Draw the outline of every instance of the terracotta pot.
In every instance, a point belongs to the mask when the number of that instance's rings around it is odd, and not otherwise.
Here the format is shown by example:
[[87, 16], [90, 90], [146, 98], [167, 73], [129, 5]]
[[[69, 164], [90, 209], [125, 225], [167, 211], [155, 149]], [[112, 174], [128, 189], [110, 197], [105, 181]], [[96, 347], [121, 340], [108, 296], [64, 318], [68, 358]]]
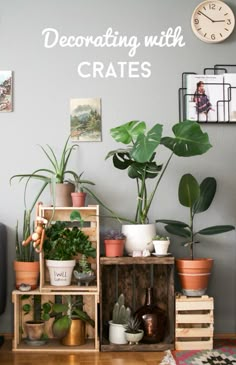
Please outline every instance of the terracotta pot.
[[35, 289], [38, 287], [39, 271], [39, 263], [38, 261], [34, 262], [28, 262], [14, 261], [15, 279], [16, 284], [16, 288], [19, 289], [20, 285], [23, 284], [27, 284], [31, 286], [31, 289]]
[[176, 263], [177, 271], [179, 276], [182, 289], [184, 295], [191, 296], [199, 296], [204, 295], [206, 291], [208, 286], [208, 282], [211, 271], [213, 264], [213, 259], [207, 258], [201, 259], [193, 259], [195, 260], [187, 259], [176, 259]]
[[106, 239], [108, 240], [104, 240], [105, 250], [105, 255], [108, 257], [119, 257], [123, 256], [124, 251], [125, 239]]
[[29, 321], [25, 322], [25, 327], [28, 339], [33, 341], [40, 340], [42, 337], [44, 333], [45, 323], [44, 321]]
[[83, 345], [85, 342], [85, 322], [77, 318], [73, 318], [71, 321], [71, 324], [69, 330], [67, 334], [61, 341], [62, 344], [68, 346], [76, 346]]
[[86, 195], [88, 195], [84, 192], [72, 192], [71, 195], [72, 199], [72, 203], [73, 207], [84, 207], [85, 205]]

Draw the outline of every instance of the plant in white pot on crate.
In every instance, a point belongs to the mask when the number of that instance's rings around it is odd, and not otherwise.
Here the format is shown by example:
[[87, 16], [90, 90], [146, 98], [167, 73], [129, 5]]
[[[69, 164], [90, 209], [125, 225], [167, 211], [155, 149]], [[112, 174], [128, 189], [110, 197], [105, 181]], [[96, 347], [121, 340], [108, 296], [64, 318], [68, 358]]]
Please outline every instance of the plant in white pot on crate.
[[156, 256], [157, 255], [166, 255], [168, 253], [168, 249], [170, 244], [170, 238], [167, 236], [155, 235], [152, 240]]
[[[155, 124], [148, 130], [146, 122], [134, 120], [109, 130], [115, 141], [125, 146], [111, 151], [107, 154], [106, 159], [112, 158], [114, 167], [123, 171], [127, 171], [128, 177], [135, 181], [137, 189], [137, 195], [134, 197], [137, 203], [134, 216], [130, 218], [121, 216], [111, 209], [89, 189], [86, 190], [109, 212], [110, 216], [116, 218], [123, 224], [122, 231], [126, 236], [125, 248], [128, 254], [132, 254], [134, 251], [148, 249], [153, 250], [152, 239], [156, 233], [155, 223], [150, 223], [148, 215], [159, 185], [170, 162], [173, 156], [188, 157], [200, 155], [208, 151], [211, 147], [207, 133], [203, 133], [199, 124], [193, 121], [185, 121], [174, 125], [172, 129], [174, 137], [163, 137], [162, 133], [163, 127], [161, 124]], [[165, 147], [171, 151], [169, 156], [164, 164], [157, 162], [157, 148]]]
[[112, 320], [109, 321], [109, 341], [114, 344], [125, 344], [129, 343], [125, 335], [125, 327], [128, 323], [129, 320], [131, 316], [131, 310], [130, 308], [125, 306], [125, 298], [123, 292], [118, 298], [117, 302], [114, 305], [112, 313]]
[[[71, 282], [72, 273], [76, 263], [75, 257], [79, 254], [95, 258], [96, 256], [96, 251], [88, 237], [77, 225], [70, 228], [66, 222], [57, 221], [47, 226], [45, 233], [46, 237], [43, 245], [44, 257], [49, 270], [51, 285], [60, 286], [68, 286]], [[81, 219], [80, 213], [77, 211], [71, 212], [71, 219]]]

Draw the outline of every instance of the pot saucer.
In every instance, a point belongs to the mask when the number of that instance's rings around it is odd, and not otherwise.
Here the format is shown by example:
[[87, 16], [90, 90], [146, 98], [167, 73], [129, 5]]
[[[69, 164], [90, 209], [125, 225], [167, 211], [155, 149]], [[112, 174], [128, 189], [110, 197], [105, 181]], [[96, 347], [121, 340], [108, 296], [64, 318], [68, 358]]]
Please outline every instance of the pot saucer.
[[163, 257], [173, 255], [170, 253], [162, 254], [158, 254], [154, 252], [154, 253], [151, 254], [154, 256], [159, 257]]

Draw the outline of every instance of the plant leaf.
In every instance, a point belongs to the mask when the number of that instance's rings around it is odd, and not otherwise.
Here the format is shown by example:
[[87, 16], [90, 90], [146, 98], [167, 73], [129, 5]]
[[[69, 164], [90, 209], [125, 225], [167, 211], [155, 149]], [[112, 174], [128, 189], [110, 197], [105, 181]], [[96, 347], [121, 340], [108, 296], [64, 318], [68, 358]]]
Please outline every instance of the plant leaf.
[[135, 120], [137, 121], [132, 121], [111, 129], [110, 132], [111, 136], [118, 142], [124, 143], [125, 144], [129, 144], [132, 142], [134, 143], [136, 140], [138, 135], [144, 133], [146, 126], [145, 122]]
[[155, 221], [158, 223], [161, 223], [173, 225], [181, 227], [187, 227], [189, 226], [185, 223], [180, 221], [174, 220], [164, 219], [160, 219]]
[[198, 199], [195, 203], [193, 207], [193, 211], [194, 213], [198, 213], [206, 211], [210, 206], [214, 198], [216, 190], [217, 182], [216, 184], [216, 179], [212, 177], [208, 177], [204, 179], [200, 185], [200, 195]]
[[182, 177], [179, 184], [179, 190], [178, 192], [179, 196], [179, 200], [182, 205], [186, 207], [192, 208], [195, 203], [199, 198], [200, 194], [200, 187], [196, 179], [190, 174], [186, 174], [182, 176]]
[[174, 125], [172, 129], [175, 137], [164, 137], [161, 139], [161, 143], [172, 151], [175, 155], [185, 157], [200, 155], [208, 151], [212, 147], [209, 141], [208, 134], [201, 131], [200, 125], [196, 122], [187, 120]]
[[231, 225], [217, 225], [219, 226], [214, 226], [208, 227], [197, 232], [198, 234], [205, 235], [211, 235], [223, 233], [230, 231], [235, 229], [235, 227]]
[[181, 237], [190, 238], [191, 236], [191, 234], [190, 227], [188, 226], [185, 228], [182, 227], [177, 225], [171, 225], [169, 224], [165, 226], [165, 228], [167, 232]]

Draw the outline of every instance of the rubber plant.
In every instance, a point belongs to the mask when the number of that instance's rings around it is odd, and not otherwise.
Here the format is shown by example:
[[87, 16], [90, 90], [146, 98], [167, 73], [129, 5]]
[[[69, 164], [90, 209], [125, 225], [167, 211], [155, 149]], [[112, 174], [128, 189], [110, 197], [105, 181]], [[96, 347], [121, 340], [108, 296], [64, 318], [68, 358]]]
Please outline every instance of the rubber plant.
[[194, 245], [200, 242], [197, 237], [200, 235], [213, 235], [227, 232], [235, 229], [234, 225], [217, 225], [208, 227], [195, 231], [195, 219], [197, 214], [205, 212], [210, 206], [215, 196], [217, 185], [216, 179], [213, 177], [207, 177], [199, 184], [195, 177], [191, 174], [188, 173], [183, 175], [179, 183], [178, 196], [180, 204], [189, 209], [189, 222], [187, 223], [178, 220], [160, 219], [156, 220], [157, 223], [164, 223], [166, 231], [171, 234], [184, 238], [183, 246], [190, 248], [190, 256], [193, 261], [194, 257]]

